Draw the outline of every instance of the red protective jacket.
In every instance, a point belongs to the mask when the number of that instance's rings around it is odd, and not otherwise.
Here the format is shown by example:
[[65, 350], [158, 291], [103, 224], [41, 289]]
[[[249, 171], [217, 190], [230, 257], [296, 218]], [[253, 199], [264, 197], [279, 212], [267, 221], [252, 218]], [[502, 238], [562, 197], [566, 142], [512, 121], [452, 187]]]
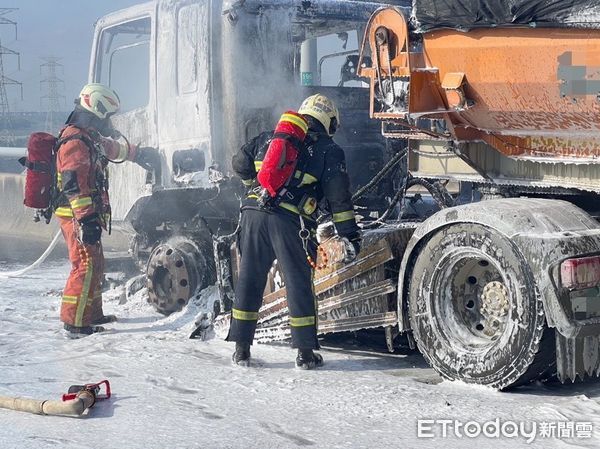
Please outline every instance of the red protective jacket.
[[[56, 164], [59, 190], [58, 206], [55, 213], [58, 217], [69, 218], [74, 218], [80, 221], [91, 214], [98, 214], [105, 227], [110, 215], [110, 204], [108, 194], [108, 175], [107, 166], [109, 161], [118, 162], [135, 159], [136, 148], [71, 125], [62, 130], [60, 138], [63, 139], [71, 136], [80, 135], [84, 137], [85, 141], [81, 139], [72, 139], [62, 144], [58, 151]], [[91, 150], [86, 141], [93, 145], [95, 149]]]

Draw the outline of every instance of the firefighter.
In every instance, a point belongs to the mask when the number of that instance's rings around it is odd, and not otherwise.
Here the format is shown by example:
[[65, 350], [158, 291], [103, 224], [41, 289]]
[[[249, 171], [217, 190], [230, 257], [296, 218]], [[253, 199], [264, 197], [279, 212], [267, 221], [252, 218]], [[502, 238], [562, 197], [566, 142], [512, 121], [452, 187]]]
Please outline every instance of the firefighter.
[[102, 234], [110, 225], [110, 206], [108, 194], [108, 162], [134, 161], [149, 170], [157, 164], [158, 154], [153, 148], [139, 148], [117, 140], [119, 133], [111, 126], [110, 117], [119, 110], [120, 102], [118, 95], [110, 88], [96, 83], [85, 85], [76, 101], [76, 105], [60, 134], [56, 162], [57, 184], [57, 196], [55, 202], [55, 212], [65, 239], [72, 268], [62, 296], [60, 317], [68, 336], [75, 338], [105, 330], [99, 325], [116, 321], [116, 316], [103, 314], [101, 287], [103, 277], [104, 261], [101, 239]]
[[[338, 110], [332, 101], [323, 95], [318, 94], [307, 98], [297, 112], [307, 120], [308, 130], [303, 147], [299, 154], [295, 172], [286, 186], [286, 195], [275, 205], [265, 206], [261, 200], [261, 187], [256, 178], [274, 132], [264, 132], [243, 146], [233, 158], [233, 168], [248, 188], [247, 197], [243, 200], [238, 247], [241, 258], [229, 333], [226, 340], [237, 342], [232, 358], [235, 364], [249, 366], [250, 353], [268, 273], [275, 258], [281, 270], [287, 291], [292, 347], [298, 349], [296, 367], [310, 370], [323, 364], [323, 356], [313, 351], [319, 348], [317, 337], [317, 306], [313, 288], [313, 268], [306, 259], [316, 260], [316, 245], [315, 238], [317, 203], [323, 204], [331, 214], [337, 233], [347, 247], [347, 262], [356, 257], [360, 248], [360, 233], [355, 218], [346, 169], [344, 152], [332, 139], [340, 123]], [[297, 126], [304, 126], [298, 119]]]

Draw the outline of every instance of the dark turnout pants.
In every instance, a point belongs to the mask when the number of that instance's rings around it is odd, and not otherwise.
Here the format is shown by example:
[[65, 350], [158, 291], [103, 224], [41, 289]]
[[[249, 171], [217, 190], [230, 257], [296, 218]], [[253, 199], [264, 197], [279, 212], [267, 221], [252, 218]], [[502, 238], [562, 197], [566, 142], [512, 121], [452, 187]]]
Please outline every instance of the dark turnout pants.
[[[317, 323], [316, 300], [313, 289], [312, 268], [308, 263], [299, 234], [300, 226], [298, 218], [283, 212], [270, 212], [249, 209], [242, 211], [241, 230], [238, 248], [241, 254], [241, 262], [235, 292], [235, 300], [232, 312], [231, 326], [227, 340], [231, 341], [252, 343], [268, 274], [274, 260], [277, 259], [279, 268], [282, 272], [287, 292], [287, 298], [292, 339], [292, 347], [306, 349], [318, 349], [318, 344], [316, 327]], [[308, 245], [311, 257], [315, 258], [315, 248], [313, 243]]]

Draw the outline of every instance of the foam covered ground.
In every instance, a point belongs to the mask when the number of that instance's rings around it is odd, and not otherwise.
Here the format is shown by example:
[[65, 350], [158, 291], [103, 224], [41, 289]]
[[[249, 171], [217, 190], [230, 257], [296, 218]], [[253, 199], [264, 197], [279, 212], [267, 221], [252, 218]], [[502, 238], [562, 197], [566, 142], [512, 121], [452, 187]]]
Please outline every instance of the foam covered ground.
[[[57, 399], [71, 385], [110, 379], [114, 398], [99, 403], [82, 418], [41, 416], [0, 409], [0, 448], [220, 448], [289, 448], [307, 446], [319, 448], [496, 448], [527, 447], [548, 448], [597, 447], [600, 434], [600, 384], [536, 385], [507, 393], [440, 380], [417, 353], [389, 354], [354, 346], [350, 348], [330, 347], [322, 351], [327, 364], [318, 371], [301, 371], [294, 368], [294, 353], [285, 345], [254, 345], [255, 366], [248, 368], [235, 367], [230, 364], [231, 345], [213, 336], [207, 341], [189, 339], [196, 317], [217, 299], [216, 287], [210, 287], [180, 312], [167, 317], [156, 314], [146, 302], [143, 290], [126, 300], [121, 287], [105, 294], [105, 313], [115, 313], [121, 318], [109, 332], [76, 340], [65, 339], [58, 319], [61, 290], [69, 268], [64, 262], [53, 262], [24, 278], [0, 279], [0, 396], [20, 396], [41, 399]], [[445, 439], [437, 423], [432, 438], [417, 438], [417, 419], [475, 421], [479, 423], [515, 421], [538, 426], [537, 436], [530, 445], [524, 435], [497, 438], [493, 436], [459, 437], [451, 431]], [[592, 423], [591, 438], [559, 436], [559, 422]], [[544, 436], [539, 427], [547, 423], [555, 423], [554, 437]], [[0, 262], [1, 272], [20, 267]]]

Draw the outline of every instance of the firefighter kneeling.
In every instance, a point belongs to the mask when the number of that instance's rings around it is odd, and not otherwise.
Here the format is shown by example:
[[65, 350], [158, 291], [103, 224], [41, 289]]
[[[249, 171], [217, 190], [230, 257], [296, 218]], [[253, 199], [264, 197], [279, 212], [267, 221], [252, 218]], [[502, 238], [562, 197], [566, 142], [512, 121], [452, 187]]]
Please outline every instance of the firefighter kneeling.
[[159, 162], [158, 153], [153, 148], [140, 148], [112, 139], [119, 136], [112, 126], [109, 118], [119, 110], [121, 100], [113, 90], [100, 84], [89, 84], [84, 87], [76, 101], [76, 106], [59, 135], [56, 152], [57, 197], [54, 201], [55, 212], [68, 248], [69, 257], [72, 267], [62, 298], [60, 317], [69, 336], [77, 337], [105, 330], [98, 325], [115, 321], [116, 317], [103, 314], [101, 286], [104, 268], [104, 261], [101, 239], [102, 232], [110, 226], [110, 207], [108, 193], [108, 162], [134, 161], [146, 169], [151, 169]]
[[233, 167], [249, 190], [242, 206], [241, 229], [238, 247], [241, 257], [230, 330], [227, 340], [237, 342], [232, 359], [235, 364], [249, 366], [251, 348], [268, 273], [275, 258], [282, 272], [286, 287], [293, 349], [298, 348], [296, 367], [310, 369], [323, 365], [323, 357], [312, 350], [320, 348], [317, 338], [317, 306], [312, 281], [313, 267], [308, 261], [316, 260], [316, 243], [314, 238], [316, 227], [315, 215], [318, 204], [323, 198], [332, 215], [337, 233], [345, 242], [351, 259], [358, 254], [360, 246], [359, 228], [356, 224], [343, 151], [332, 139], [339, 125], [339, 113], [333, 102], [323, 95], [314, 95], [304, 101], [297, 114], [289, 111], [283, 115], [275, 132], [262, 133], [242, 147], [233, 158]]

